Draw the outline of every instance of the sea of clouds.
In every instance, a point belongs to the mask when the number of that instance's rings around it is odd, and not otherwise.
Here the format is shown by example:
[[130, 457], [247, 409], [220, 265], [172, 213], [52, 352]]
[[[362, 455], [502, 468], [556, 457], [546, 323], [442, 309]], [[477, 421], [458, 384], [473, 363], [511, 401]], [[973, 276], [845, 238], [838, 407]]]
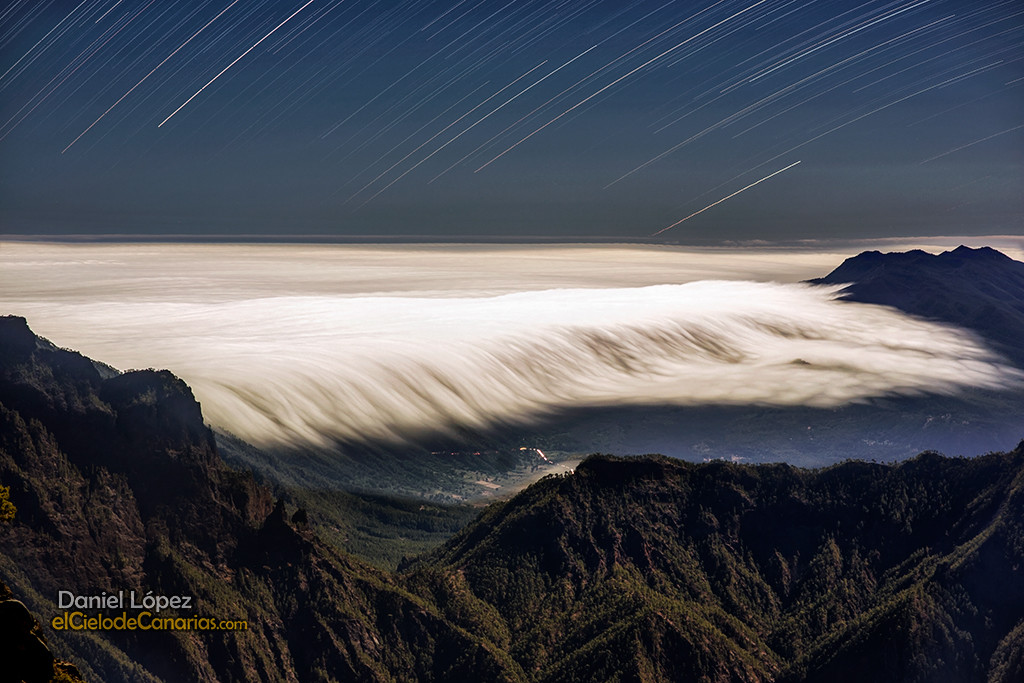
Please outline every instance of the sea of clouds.
[[37, 334], [119, 368], [168, 368], [191, 384], [209, 422], [258, 445], [327, 446], [336, 441], [400, 442], [535, 419], [569, 408], [589, 406], [739, 404], [834, 406], [891, 394], [956, 393], [967, 388], [1019, 388], [1023, 378], [966, 331], [911, 318], [888, 308], [838, 301], [836, 288], [805, 285], [800, 280], [825, 274], [854, 252], [759, 250], [688, 250], [670, 247], [599, 245], [590, 246], [65, 244], [0, 243], [0, 313], [25, 316]]

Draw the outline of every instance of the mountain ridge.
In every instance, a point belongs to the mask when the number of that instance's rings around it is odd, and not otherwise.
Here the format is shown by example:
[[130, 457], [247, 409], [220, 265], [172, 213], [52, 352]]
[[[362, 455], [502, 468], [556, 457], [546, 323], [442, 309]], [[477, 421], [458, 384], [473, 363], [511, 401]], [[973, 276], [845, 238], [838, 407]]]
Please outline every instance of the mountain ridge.
[[176, 681], [260, 680], [283, 681], [327, 679], [385, 680], [400, 671], [404, 680], [445, 676], [450, 680], [465, 679], [471, 671], [493, 671], [498, 681], [504, 668], [498, 655], [479, 649], [479, 640], [451, 625], [389, 575], [322, 544], [299, 520], [288, 521], [283, 503], [246, 473], [231, 470], [220, 460], [214, 440], [187, 385], [167, 371], [142, 370], [104, 378], [87, 358], [34, 337], [23, 318], [0, 318], [0, 477], [18, 511], [12, 524], [0, 526], [0, 579], [45, 622], [58, 612], [55, 599], [60, 589], [86, 595], [123, 590], [192, 596], [205, 617], [247, 620], [245, 632], [109, 632], [104, 634], [49, 631], [52, 648], [73, 660], [87, 680]]
[[990, 341], [1001, 352], [1020, 366], [1024, 366], [1024, 265], [991, 247], [972, 248], [962, 245], [934, 256], [921, 250], [886, 253], [867, 251], [850, 258], [826, 276], [808, 281], [815, 284], [844, 284], [842, 299], [891, 306], [910, 314], [971, 329]]
[[[960, 460], [928, 453], [896, 466], [851, 462], [815, 471], [780, 465], [695, 464], [662, 458], [635, 460], [596, 455], [583, 462], [572, 476], [547, 479], [508, 502], [493, 507], [441, 549], [405, 568], [426, 583], [460, 579], [464, 590], [498, 611], [510, 631], [527, 629], [526, 641], [548, 643], [549, 656], [533, 656], [524, 642], [510, 648], [539, 680], [610, 680], [654, 666], [652, 675], [631, 680], [681, 680], [702, 675], [740, 680], [931, 680], [942, 671], [949, 680], [982, 680], [997, 650], [1024, 653], [1024, 642], [1015, 633], [1024, 618], [1021, 572], [989, 557], [1010, 550], [1024, 527], [1024, 442], [1013, 453]], [[553, 653], [593, 650], [602, 639], [612, 638], [625, 660], [600, 664], [581, 655], [559, 661]], [[628, 643], [657, 633], [677, 639], [677, 652], [636, 652]], [[905, 652], [872, 663], [874, 647], [898, 642]], [[991, 562], [986, 578], [963, 570], [970, 563]], [[591, 615], [581, 623], [550, 612], [553, 603], [561, 614]], [[958, 495], [947, 498], [951, 480], [962, 484]], [[913, 633], [927, 631], [935, 637], [916, 638]], [[991, 631], [978, 625], [989, 619]]]

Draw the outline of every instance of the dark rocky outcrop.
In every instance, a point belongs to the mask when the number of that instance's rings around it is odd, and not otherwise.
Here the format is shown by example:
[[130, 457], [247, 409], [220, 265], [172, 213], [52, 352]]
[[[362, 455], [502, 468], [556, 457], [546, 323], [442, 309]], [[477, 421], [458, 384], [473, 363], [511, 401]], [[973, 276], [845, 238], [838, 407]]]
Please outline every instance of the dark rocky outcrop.
[[190, 388], [167, 371], [144, 370], [118, 374], [35, 336], [21, 317], [0, 318], [0, 484], [8, 487], [17, 511], [13, 523], [0, 525], [0, 575], [45, 618], [59, 613], [54, 604], [58, 589], [87, 595], [121, 590], [192, 596], [198, 613], [177, 615], [247, 620], [248, 630], [228, 632], [110, 632], [86, 634], [50, 631], [57, 649], [80, 664], [87, 678], [106, 681], [333, 680], [420, 680], [433, 677], [469, 680], [471, 671], [491, 672], [500, 681], [503, 665], [472, 636], [448, 623], [433, 607], [408, 593], [394, 577], [338, 553], [316, 539], [298, 511], [291, 522], [282, 501], [275, 504], [269, 490], [223, 463]]
[[960, 245], [956, 249], [935, 255], [919, 250], [897, 253], [864, 252], [847, 260], [825, 277], [810, 281], [817, 284], [850, 284], [843, 291], [843, 298], [853, 301], [891, 306], [914, 315], [971, 329], [989, 341], [995, 348], [1020, 365], [1024, 365], [1024, 264], [988, 247], [974, 249]]
[[73, 664], [56, 660], [50, 650], [43, 630], [35, 618], [23, 603], [12, 598], [12, 593], [6, 584], [0, 582], [0, 677], [0, 683], [84, 683], [81, 674]]

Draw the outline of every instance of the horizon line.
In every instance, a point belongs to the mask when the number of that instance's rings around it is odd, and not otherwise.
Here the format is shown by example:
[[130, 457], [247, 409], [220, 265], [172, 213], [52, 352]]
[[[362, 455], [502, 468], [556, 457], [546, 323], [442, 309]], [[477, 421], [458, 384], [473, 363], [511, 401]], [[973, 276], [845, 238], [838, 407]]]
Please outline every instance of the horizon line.
[[544, 235], [496, 235], [492, 236], [470, 235], [350, 235], [227, 233], [205, 234], [183, 233], [130, 234], [120, 233], [70, 234], [51, 233], [22, 234], [0, 234], [0, 242], [102, 243], [247, 244], [496, 244], [629, 244], [705, 248], [808, 248], [876, 243], [896, 243], [934, 241], [1020, 241], [1016, 248], [1024, 249], [1024, 235], [1002, 234], [958, 235], [911, 235], [876, 237], [856, 237], [728, 240], [700, 239], [661, 239], [650, 236], [600, 235], [550, 236]]

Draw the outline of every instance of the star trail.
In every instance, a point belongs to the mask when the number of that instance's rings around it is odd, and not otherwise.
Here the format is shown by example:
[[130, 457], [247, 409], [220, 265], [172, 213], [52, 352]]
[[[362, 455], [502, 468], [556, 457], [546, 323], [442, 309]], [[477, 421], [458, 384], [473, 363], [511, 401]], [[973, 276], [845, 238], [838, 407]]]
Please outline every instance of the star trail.
[[217, 0], [165, 3], [150, 0], [15, 0], [0, 12], [0, 229], [6, 234], [276, 235], [664, 239], [698, 242], [955, 234], [1020, 234], [1024, 220], [1024, 10], [1017, 0], [841, 0], [551, 1]]

